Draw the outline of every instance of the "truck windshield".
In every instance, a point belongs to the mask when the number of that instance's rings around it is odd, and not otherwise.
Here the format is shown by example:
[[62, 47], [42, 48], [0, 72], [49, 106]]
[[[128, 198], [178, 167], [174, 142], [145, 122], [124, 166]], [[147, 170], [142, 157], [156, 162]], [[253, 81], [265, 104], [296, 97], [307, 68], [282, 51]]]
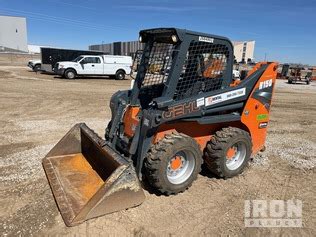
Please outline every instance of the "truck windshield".
[[71, 61], [74, 62], [78, 62], [82, 59], [84, 58], [81, 56], [78, 57]]

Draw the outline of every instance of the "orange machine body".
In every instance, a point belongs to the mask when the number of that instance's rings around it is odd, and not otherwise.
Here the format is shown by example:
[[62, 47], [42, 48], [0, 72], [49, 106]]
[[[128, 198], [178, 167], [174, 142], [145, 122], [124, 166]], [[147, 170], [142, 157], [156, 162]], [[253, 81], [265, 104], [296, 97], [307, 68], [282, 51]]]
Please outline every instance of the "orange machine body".
[[266, 88], [271, 88], [271, 97], [273, 94], [276, 81], [277, 71], [276, 71], [278, 64], [276, 63], [271, 63], [260, 78], [256, 84], [247, 101], [242, 114], [241, 118], [241, 122], [246, 125], [249, 131], [252, 138], [253, 148], [253, 154], [258, 152], [264, 148], [265, 140], [266, 140], [267, 126], [269, 122], [269, 115], [271, 104], [272, 98], [265, 103], [261, 102], [254, 97], [254, 93], [259, 92]]
[[[240, 128], [250, 133], [252, 140], [253, 147], [251, 152], [255, 154], [259, 151], [264, 148], [267, 130], [267, 126], [269, 121], [269, 114], [271, 99], [267, 103], [263, 103], [253, 97], [254, 94], [264, 88], [271, 87], [273, 94], [273, 90], [276, 80], [277, 70], [277, 63], [270, 63], [265, 71], [255, 85], [243, 109], [240, 121], [212, 124], [200, 124], [196, 122], [176, 122], [169, 124], [164, 124], [159, 127], [157, 132], [153, 139], [153, 143], [156, 143], [166, 135], [176, 131], [192, 137], [197, 141], [202, 151], [206, 148], [207, 143], [215, 132], [221, 129], [221, 128], [231, 126]], [[262, 66], [268, 63], [266, 61], [258, 64], [248, 73], [248, 77]]]
[[235, 127], [239, 127], [245, 129], [243, 124], [239, 122], [220, 123], [216, 124], [200, 124], [196, 122], [177, 122], [179, 123], [169, 124], [165, 124], [159, 127], [158, 131], [155, 136], [153, 142], [154, 144], [161, 140], [165, 135], [170, 134], [173, 132], [178, 132], [183, 133], [195, 139], [196, 141], [199, 145], [201, 150], [203, 151], [214, 133], [219, 130], [223, 127], [231, 126]]
[[124, 134], [131, 138], [132, 137], [134, 136], [136, 128], [139, 123], [139, 119], [140, 120], [138, 116], [140, 111], [140, 107], [136, 106], [128, 106], [125, 112], [123, 120], [124, 124]]

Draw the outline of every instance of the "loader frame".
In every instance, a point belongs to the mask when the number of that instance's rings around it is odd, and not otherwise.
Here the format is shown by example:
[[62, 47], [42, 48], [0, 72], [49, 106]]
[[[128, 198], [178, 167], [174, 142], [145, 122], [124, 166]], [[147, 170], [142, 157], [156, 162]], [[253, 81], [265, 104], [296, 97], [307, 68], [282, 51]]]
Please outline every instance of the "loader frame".
[[[171, 123], [191, 123], [191, 130], [197, 129], [201, 125], [217, 127], [227, 125], [227, 123], [233, 123], [247, 131], [251, 130], [242, 121], [243, 111], [249, 96], [258, 96], [255, 98], [268, 110], [271, 102], [272, 92], [275, 81], [275, 63], [263, 63], [256, 66], [246, 79], [236, 86], [231, 86], [233, 79], [232, 73], [233, 65], [233, 47], [231, 41], [225, 37], [171, 28], [141, 30], [140, 35], [141, 42], [145, 43], [144, 50], [133, 88], [128, 91], [121, 91], [113, 95], [110, 106], [112, 111], [111, 124], [106, 135], [108, 144], [133, 160], [136, 167], [136, 171], [140, 179], [144, 159], [151, 145], [159, 140], [165, 133], [161, 127], [167, 127], [170, 132]], [[178, 97], [179, 85], [186, 78], [182, 71], [188, 69], [188, 59], [193, 47], [200, 47], [194, 52], [203, 53], [205, 48], [218, 50], [214, 54], [225, 54], [225, 65], [219, 86], [205, 90], [201, 89], [187, 96]], [[256, 91], [256, 95], [252, 92], [255, 87], [259, 88], [259, 80], [265, 72], [264, 78], [273, 80], [269, 86]], [[172, 58], [172, 62], [161, 62], [162, 67], [160, 71], [155, 68], [155, 54], [162, 58]], [[253, 153], [257, 152], [264, 146], [265, 132], [261, 135], [260, 143], [255, 141]], [[217, 96], [222, 97], [227, 96], [231, 98], [219, 102], [206, 104], [206, 99], [215, 101]], [[195, 137], [198, 141], [204, 136], [204, 140], [200, 145], [202, 149], [211, 135], [206, 136], [202, 134]], [[134, 127], [135, 133], [126, 136], [126, 128]], [[131, 113], [126, 113], [128, 104], [129, 109], [140, 110], [132, 117]], [[196, 82], [190, 73], [191, 87]], [[169, 46], [163, 51], [163, 47], [157, 44], [165, 44]], [[167, 74], [164, 65], [170, 65]], [[128, 114], [127, 118], [122, 124], [123, 118]], [[221, 50], [224, 46], [226, 51]], [[270, 66], [269, 72], [265, 73]], [[258, 133], [249, 131], [251, 134]]]

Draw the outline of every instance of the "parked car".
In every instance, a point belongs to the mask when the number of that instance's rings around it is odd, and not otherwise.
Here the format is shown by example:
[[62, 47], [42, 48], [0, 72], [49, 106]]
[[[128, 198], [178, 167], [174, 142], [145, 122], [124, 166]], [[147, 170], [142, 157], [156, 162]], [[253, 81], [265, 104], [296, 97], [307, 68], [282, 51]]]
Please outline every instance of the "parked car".
[[132, 65], [132, 58], [129, 56], [104, 55], [82, 55], [71, 61], [63, 61], [57, 63], [54, 70], [56, 74], [60, 75], [69, 79], [73, 79], [79, 76], [115, 76], [116, 80], [121, 80], [125, 79], [125, 74], [130, 74]]
[[26, 65], [29, 67], [34, 71], [36, 72], [41, 70], [41, 60], [29, 60], [28, 64]]

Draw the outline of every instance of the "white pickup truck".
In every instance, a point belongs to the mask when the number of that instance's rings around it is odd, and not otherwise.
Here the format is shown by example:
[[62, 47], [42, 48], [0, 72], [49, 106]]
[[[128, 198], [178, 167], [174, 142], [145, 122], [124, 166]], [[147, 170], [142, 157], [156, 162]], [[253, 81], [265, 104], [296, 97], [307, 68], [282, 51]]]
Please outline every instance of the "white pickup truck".
[[59, 62], [55, 65], [54, 70], [55, 73], [64, 77], [68, 79], [73, 79], [77, 76], [115, 76], [116, 80], [121, 80], [125, 79], [125, 74], [130, 74], [132, 65], [132, 58], [129, 56], [104, 55], [103, 55], [82, 55], [71, 61], [65, 61]]
[[41, 70], [41, 60], [29, 60], [27, 66], [31, 68], [32, 70], [36, 72]]

